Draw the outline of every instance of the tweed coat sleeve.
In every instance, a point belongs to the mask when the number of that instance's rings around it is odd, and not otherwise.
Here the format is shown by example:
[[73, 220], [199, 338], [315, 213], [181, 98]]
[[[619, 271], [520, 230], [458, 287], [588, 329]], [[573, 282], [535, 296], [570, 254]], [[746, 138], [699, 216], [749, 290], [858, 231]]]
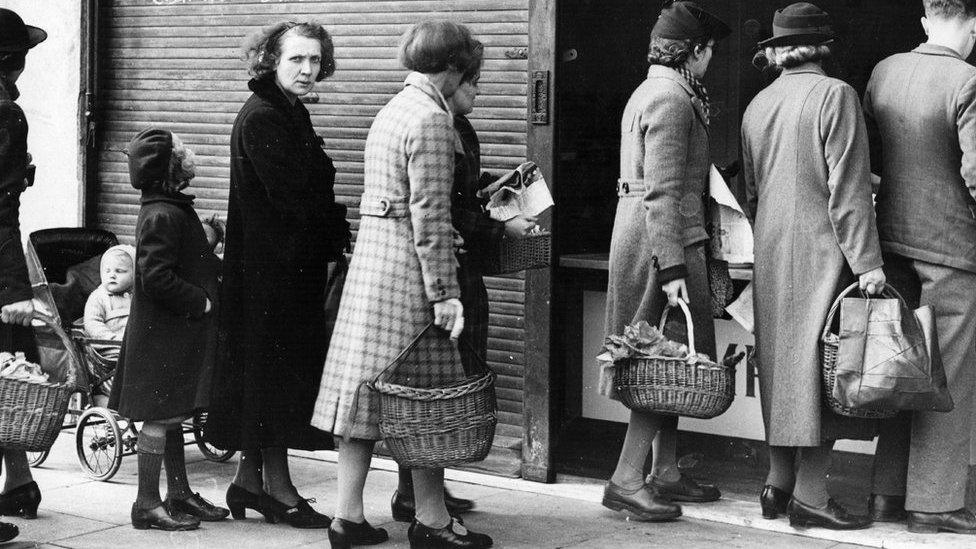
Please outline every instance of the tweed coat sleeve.
[[0, 306], [31, 299], [32, 293], [22, 246], [19, 224], [20, 195], [23, 191], [27, 165], [27, 141], [28, 127], [24, 113], [20, 107], [12, 101], [0, 101]]
[[828, 213], [835, 237], [841, 250], [853, 272], [858, 275], [883, 266], [870, 185], [870, 162], [865, 124], [856, 92], [848, 85], [839, 82], [828, 90], [820, 113], [821, 135], [828, 172], [827, 186], [829, 194]]
[[177, 271], [180, 244], [183, 238], [184, 223], [177, 212], [161, 211], [157, 210], [144, 218], [137, 239], [137, 272], [141, 278], [144, 292], [161, 307], [178, 314], [184, 314], [194, 318], [202, 317], [205, 313], [207, 299], [215, 300], [216, 296], [208, 296], [205, 290], [182, 279]]
[[958, 139], [962, 153], [961, 175], [972, 197], [976, 200], [976, 76], [968, 80], [958, 93], [956, 103], [957, 127]]
[[[264, 188], [268, 198], [283, 220], [291, 225], [303, 228], [322, 222], [337, 206], [327, 192], [309, 192], [323, 190], [329, 186], [323, 184], [317, 188], [310, 189], [308, 185], [310, 167], [304, 162], [299, 145], [295, 143], [297, 136], [285, 113], [271, 107], [264, 106], [253, 110], [243, 121], [242, 143], [243, 148]], [[345, 211], [343, 205], [341, 215], [344, 222]], [[337, 210], [334, 215], [341, 216]]]
[[872, 173], [882, 175], [883, 169], [883, 162], [882, 158], [883, 144], [880, 130], [877, 123], [874, 111], [872, 84], [875, 81], [873, 72], [863, 99], [863, 111], [868, 139], [870, 155], [870, 168]]
[[414, 239], [414, 246], [419, 259], [427, 298], [432, 303], [460, 297], [453, 246], [453, 232], [451, 212], [451, 193], [453, 185], [454, 163], [454, 131], [448, 113], [434, 111], [424, 115], [411, 129], [407, 139], [407, 172], [410, 190], [409, 207]]
[[643, 199], [646, 210], [645, 225], [653, 251], [652, 261], [659, 270], [658, 280], [663, 283], [688, 276], [684, 263], [684, 248], [681, 238], [682, 230], [680, 206], [684, 193], [689, 137], [692, 125], [697, 123], [693, 107], [686, 94], [664, 90], [651, 95], [640, 117], [640, 128], [644, 136], [643, 177], [646, 189]]
[[746, 131], [746, 124], [743, 122], [740, 132], [741, 153], [742, 165], [742, 173], [745, 195], [745, 211], [750, 221], [754, 224], [758, 206], [758, 191], [757, 187], [751, 148]]

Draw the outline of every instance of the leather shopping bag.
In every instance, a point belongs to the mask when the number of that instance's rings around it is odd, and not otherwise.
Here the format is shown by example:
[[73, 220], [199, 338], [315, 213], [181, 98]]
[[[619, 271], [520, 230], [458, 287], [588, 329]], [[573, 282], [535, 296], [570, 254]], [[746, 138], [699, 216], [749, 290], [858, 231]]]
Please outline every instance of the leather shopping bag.
[[325, 340], [325, 348], [328, 348], [335, 326], [344, 284], [348, 270], [348, 261], [344, 254], [340, 254], [336, 261], [330, 261], [328, 265], [328, 276], [325, 297], [325, 315], [326, 333], [324, 334]]
[[921, 410], [947, 412], [954, 408], [942, 363], [933, 310], [928, 305], [912, 311], [898, 292], [889, 285], [880, 297], [846, 297], [858, 286], [854, 283], [837, 298], [840, 302], [839, 344], [833, 397], [846, 407], [873, 410]]

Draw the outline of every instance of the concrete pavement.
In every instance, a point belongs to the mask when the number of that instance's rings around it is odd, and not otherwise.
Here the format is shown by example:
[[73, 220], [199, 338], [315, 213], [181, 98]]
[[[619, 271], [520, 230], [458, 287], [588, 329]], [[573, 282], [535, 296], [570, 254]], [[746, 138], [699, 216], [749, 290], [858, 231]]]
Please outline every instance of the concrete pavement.
[[[838, 548], [856, 547], [851, 540], [834, 536], [828, 540], [794, 535], [784, 520], [762, 521], [755, 503], [728, 501], [707, 506], [685, 506], [686, 517], [673, 523], [653, 524], [629, 522], [598, 505], [602, 484], [580, 479], [562, 479], [560, 484], [546, 485], [459, 471], [448, 472], [453, 493], [477, 500], [477, 511], [465, 517], [471, 528], [491, 534], [500, 548], [623, 548], [638, 547], [751, 548], [755, 547]], [[328, 547], [326, 530], [297, 530], [285, 525], [268, 525], [254, 515], [247, 520], [205, 524], [199, 531], [175, 533], [134, 530], [129, 523], [129, 510], [136, 491], [136, 457], [125, 457], [117, 475], [109, 482], [91, 481], [79, 470], [74, 450], [74, 432], [64, 431], [44, 465], [34, 471], [43, 496], [38, 520], [5, 518], [21, 527], [21, 536], [4, 548], [49, 547], [84, 548], [115, 547], [202, 547], [213, 548], [288, 547]], [[392, 521], [388, 501], [397, 481], [392, 461], [376, 459], [366, 487], [366, 516], [373, 524], [387, 527], [392, 540], [381, 547], [407, 548], [406, 525]], [[299, 453], [292, 462], [294, 480], [303, 496], [316, 498], [315, 508], [332, 515], [336, 476], [333, 452]], [[214, 503], [223, 504], [224, 490], [232, 477], [237, 458], [222, 464], [205, 461], [195, 446], [187, 446], [188, 471], [192, 487]], [[855, 542], [888, 547], [964, 547], [976, 541], [959, 536], [937, 536], [919, 541], [897, 536], [895, 530], [854, 538]]]

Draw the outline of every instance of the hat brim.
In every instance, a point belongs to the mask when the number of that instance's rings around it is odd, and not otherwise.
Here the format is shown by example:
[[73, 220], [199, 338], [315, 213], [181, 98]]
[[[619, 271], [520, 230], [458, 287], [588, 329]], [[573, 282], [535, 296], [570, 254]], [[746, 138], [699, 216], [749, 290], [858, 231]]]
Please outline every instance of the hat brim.
[[25, 25], [28, 33], [28, 42], [27, 49], [31, 49], [47, 39], [48, 35], [46, 31], [37, 27]]
[[770, 47], [797, 46], [815, 46], [824, 45], [833, 42], [835, 36], [824, 34], [792, 34], [788, 35], [775, 36], [757, 43], [760, 48]]

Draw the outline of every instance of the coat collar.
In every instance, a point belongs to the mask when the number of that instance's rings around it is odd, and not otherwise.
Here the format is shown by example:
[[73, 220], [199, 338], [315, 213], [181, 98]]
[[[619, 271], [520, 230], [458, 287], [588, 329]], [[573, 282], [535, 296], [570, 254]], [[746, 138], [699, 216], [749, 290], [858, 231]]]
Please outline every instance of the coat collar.
[[163, 193], [158, 190], [147, 190], [142, 193], [140, 200], [142, 205], [153, 203], [168, 203], [180, 206], [192, 206], [195, 198], [193, 195], [189, 195], [178, 192], [172, 195]]
[[19, 90], [15, 83], [6, 80], [0, 77], [0, 100], [7, 100], [16, 101], [20, 94]]
[[291, 103], [275, 82], [273, 74], [267, 76], [251, 79], [248, 83], [249, 89], [261, 98], [271, 103], [284, 107], [291, 108], [296, 104], [301, 104], [297, 100], [294, 105]]
[[410, 86], [414, 87], [418, 89], [428, 96], [453, 119], [453, 113], [449, 103], [441, 92], [429, 79], [425, 74], [417, 72], [411, 72], [406, 78], [404, 82], [405, 87]]
[[783, 69], [781, 76], [787, 76], [799, 74], [817, 74], [822, 76], [826, 76], [825, 71], [819, 63], [812, 62], [808, 62], [797, 66]]
[[948, 47], [935, 44], [923, 43], [913, 50], [913, 52], [925, 55], [930, 55], [952, 57], [959, 59], [961, 59], [960, 53]]
[[675, 70], [669, 67], [654, 64], [649, 67], [647, 78], [662, 78], [676, 82], [688, 95], [698, 118], [707, 131], [708, 127], [707, 120], [703, 105], [688, 82]]

